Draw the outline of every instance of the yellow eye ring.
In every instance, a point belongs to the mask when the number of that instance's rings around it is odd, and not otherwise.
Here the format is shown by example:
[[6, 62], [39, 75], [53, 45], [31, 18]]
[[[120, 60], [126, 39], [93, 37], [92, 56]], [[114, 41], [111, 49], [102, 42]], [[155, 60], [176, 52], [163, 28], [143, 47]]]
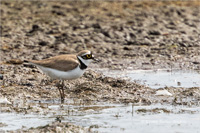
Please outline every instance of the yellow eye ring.
[[92, 57], [91, 54], [87, 54], [86, 57], [89, 59]]

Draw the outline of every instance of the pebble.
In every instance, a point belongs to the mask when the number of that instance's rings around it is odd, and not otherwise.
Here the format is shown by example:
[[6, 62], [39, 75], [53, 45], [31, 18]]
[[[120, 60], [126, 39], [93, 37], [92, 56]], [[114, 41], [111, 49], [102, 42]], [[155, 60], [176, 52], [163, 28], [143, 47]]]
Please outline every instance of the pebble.
[[166, 90], [164, 89], [165, 90], [160, 90], [156, 91], [156, 94], [154, 95], [159, 96], [172, 96], [172, 94]]

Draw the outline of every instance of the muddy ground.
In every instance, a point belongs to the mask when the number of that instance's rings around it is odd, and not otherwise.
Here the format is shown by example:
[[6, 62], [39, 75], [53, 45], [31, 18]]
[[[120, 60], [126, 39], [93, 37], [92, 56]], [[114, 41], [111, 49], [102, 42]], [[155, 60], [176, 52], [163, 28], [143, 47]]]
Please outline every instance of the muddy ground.
[[[93, 63], [84, 76], [79, 79], [74, 81], [66, 82], [70, 88], [66, 89], [66, 103], [72, 101], [76, 103], [96, 103], [100, 102], [121, 103], [136, 103], [148, 104], [161, 103], [177, 105], [199, 105], [200, 91], [198, 87], [194, 88], [165, 88], [174, 95], [171, 97], [163, 97], [155, 96], [155, 90], [126, 80], [107, 77], [96, 71], [98, 68], [121, 69], [170, 69], [175, 68], [200, 70], [200, 64], [200, 1], [167, 1], [163, 2], [153, 1], [149, 2], [145, 1], [112, 2], [100, 1], [102, 2], [92, 1], [94, 2], [52, 1], [30, 1], [8, 1], [2, 0], [1, 5], [1, 65], [0, 71], [1, 75], [0, 86], [0, 97], [6, 97], [12, 104], [2, 110], [4, 112], [25, 112], [29, 113], [38, 111], [30, 107], [31, 101], [55, 100], [59, 101], [59, 94], [54, 82], [47, 82], [48, 78], [37, 68], [26, 64], [21, 64], [24, 59], [41, 59], [61, 54], [75, 53], [86, 48], [92, 50], [95, 55], [100, 61], [99, 63]], [[54, 132], [56, 126], [52, 127], [54, 124], [41, 128], [29, 130], [50, 131]]]

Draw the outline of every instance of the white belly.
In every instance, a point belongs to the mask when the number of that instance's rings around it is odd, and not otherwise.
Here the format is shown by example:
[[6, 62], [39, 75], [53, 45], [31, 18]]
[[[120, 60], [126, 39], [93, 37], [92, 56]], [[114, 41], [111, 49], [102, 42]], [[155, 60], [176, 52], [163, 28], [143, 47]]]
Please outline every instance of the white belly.
[[82, 76], [85, 71], [85, 70], [80, 69], [78, 65], [75, 69], [74, 69], [67, 72], [62, 71], [54, 69], [44, 67], [40, 66], [38, 66], [42, 71], [53, 79], [62, 79], [69, 80], [78, 78]]

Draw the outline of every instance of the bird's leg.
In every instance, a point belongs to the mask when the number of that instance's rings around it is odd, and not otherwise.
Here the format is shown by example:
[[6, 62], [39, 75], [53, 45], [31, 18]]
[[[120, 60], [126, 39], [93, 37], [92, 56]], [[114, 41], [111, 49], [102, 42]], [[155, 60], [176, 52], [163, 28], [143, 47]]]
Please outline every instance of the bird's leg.
[[65, 99], [64, 90], [64, 83], [63, 82], [65, 81], [61, 80], [56, 84], [56, 85], [59, 91], [61, 100], [61, 103], [64, 103], [64, 97]]
[[62, 88], [62, 90], [61, 88], [62, 94], [61, 103], [64, 103], [65, 97], [64, 91], [65, 87], [64, 80], [62, 80], [62, 85], [61, 83]]
[[61, 102], [62, 104], [62, 98], [63, 100], [62, 93], [60, 87], [58, 87], [59, 92], [60, 94]]

